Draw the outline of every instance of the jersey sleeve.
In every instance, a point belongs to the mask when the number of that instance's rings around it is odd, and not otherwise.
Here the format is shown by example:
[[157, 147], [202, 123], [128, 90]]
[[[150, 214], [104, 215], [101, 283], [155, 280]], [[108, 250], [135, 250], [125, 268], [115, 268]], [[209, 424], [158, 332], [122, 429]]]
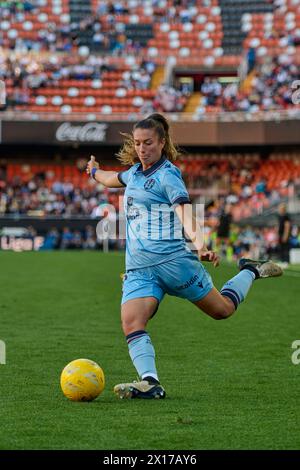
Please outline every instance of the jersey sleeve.
[[187, 203], [191, 203], [188, 192], [186, 188], [185, 184], [182, 178], [180, 170], [176, 168], [172, 168], [174, 169], [168, 171], [164, 177], [162, 183], [165, 194], [171, 205], [174, 205]]
[[123, 186], [127, 186], [129, 178], [132, 172], [132, 167], [127, 170], [119, 172], [117, 175], [119, 181]]

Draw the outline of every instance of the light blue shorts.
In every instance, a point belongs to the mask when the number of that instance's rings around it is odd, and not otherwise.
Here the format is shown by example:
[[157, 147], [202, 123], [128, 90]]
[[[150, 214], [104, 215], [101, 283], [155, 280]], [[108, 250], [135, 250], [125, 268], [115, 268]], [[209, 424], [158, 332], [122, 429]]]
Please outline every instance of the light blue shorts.
[[122, 304], [132, 299], [146, 297], [155, 297], [160, 303], [166, 293], [170, 295], [180, 297], [194, 302], [201, 299], [207, 295], [213, 287], [213, 283], [210, 275], [195, 255], [187, 253], [188, 254], [180, 255], [174, 259], [158, 265], [140, 269], [128, 270], [124, 276], [123, 287]]

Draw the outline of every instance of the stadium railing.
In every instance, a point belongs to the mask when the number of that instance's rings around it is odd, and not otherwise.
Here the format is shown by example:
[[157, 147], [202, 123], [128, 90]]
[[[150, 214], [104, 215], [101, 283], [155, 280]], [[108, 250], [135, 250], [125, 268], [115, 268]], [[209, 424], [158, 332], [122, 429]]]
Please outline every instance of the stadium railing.
[[[300, 108], [296, 107], [285, 110], [276, 110], [253, 112], [221, 112], [200, 114], [194, 113], [163, 113], [170, 121], [185, 122], [198, 121], [215, 122], [240, 122], [251, 121], [255, 122], [262, 121], [271, 121], [275, 120], [282, 121], [293, 119], [300, 119]], [[21, 120], [38, 121], [42, 120], [49, 121], [64, 121], [68, 120], [77, 121], [92, 121], [96, 120], [107, 121], [137, 121], [146, 115], [139, 113], [121, 114], [113, 113], [109, 114], [97, 113], [82, 113], [78, 114], [74, 113], [68, 114], [49, 112], [32, 113], [31, 111], [10, 111], [0, 111], [0, 118], [3, 120]]]

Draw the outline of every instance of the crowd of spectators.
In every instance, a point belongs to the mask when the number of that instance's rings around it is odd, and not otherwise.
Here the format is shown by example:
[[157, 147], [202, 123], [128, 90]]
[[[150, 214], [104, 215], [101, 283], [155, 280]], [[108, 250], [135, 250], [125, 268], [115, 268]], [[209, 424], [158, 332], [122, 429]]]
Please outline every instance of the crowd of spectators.
[[[206, 244], [208, 248], [218, 252], [222, 258], [230, 262], [235, 261], [243, 257], [256, 259], [265, 258], [280, 259], [280, 248], [278, 244], [278, 227], [274, 225], [269, 227], [259, 227], [247, 226], [243, 227], [233, 224], [230, 229], [228, 238], [224, 240], [219, 240], [217, 229], [211, 227], [208, 222], [205, 226], [205, 236]], [[54, 226], [42, 235], [35, 230], [32, 226], [28, 228], [27, 234], [22, 237], [33, 241], [37, 236], [42, 237], [42, 241], [39, 245], [37, 249], [42, 250], [125, 250], [125, 242], [124, 238], [110, 238], [103, 240], [97, 236], [97, 232], [95, 227], [91, 225], [87, 225], [82, 229], [72, 229], [66, 224], [61, 230]], [[288, 241], [289, 248], [300, 248], [300, 227], [295, 224], [292, 225], [291, 234]], [[193, 249], [192, 245], [189, 246]]]
[[[71, 21], [69, 13], [65, 13], [63, 17], [58, 16], [55, 22], [45, 22], [45, 26], [37, 35], [37, 39], [21, 39], [13, 34], [10, 35], [10, 49], [16, 49], [21, 45], [28, 50], [45, 51], [56, 51], [67, 52], [80, 45], [80, 33], [87, 31], [92, 31], [92, 45], [96, 46], [107, 53], [125, 57], [130, 51], [138, 54], [142, 47], [140, 42], [127, 38], [125, 34], [126, 24], [125, 17], [131, 18], [131, 23], [135, 22], [135, 12], [143, 9], [147, 16], [147, 23], [153, 23], [182, 24], [194, 21], [197, 14], [197, 0], [174, 0], [172, 6], [168, 5], [167, 0], [149, 0], [146, 6], [144, 0], [135, 0], [130, 7], [126, 1], [113, 2], [109, 1], [100, 1], [88, 14], [78, 21]], [[0, 18], [13, 23], [24, 22], [26, 13], [33, 13], [38, 18], [47, 2], [43, 0], [33, 0], [29, 1], [0, 1]], [[216, 2], [209, 0], [203, 0], [201, 7], [212, 7]], [[3, 34], [0, 38], [0, 47], [3, 40]]]
[[[263, 165], [258, 156], [235, 156], [219, 159], [219, 163], [212, 157], [203, 161], [197, 172], [195, 167], [189, 167], [190, 163], [197, 161], [195, 157], [177, 162], [182, 170], [194, 202], [203, 202], [205, 206], [205, 227], [207, 243], [229, 260], [236, 259], [241, 256], [260, 257], [266, 255], [277, 256], [277, 230], [275, 226], [258, 229], [249, 226], [242, 228], [239, 223], [246, 217], [256, 215], [272, 204], [276, 206], [289, 195], [286, 191], [293, 187], [294, 193], [300, 194], [300, 177], [289, 178], [289, 170], [283, 167], [289, 179], [280, 181], [278, 188], [269, 189], [268, 177], [257, 178], [254, 182], [254, 174], [263, 174], [261, 170]], [[70, 229], [68, 220], [93, 220], [97, 222], [101, 216], [107, 216], [112, 221], [119, 217], [119, 210], [123, 204], [122, 198], [123, 190], [108, 189], [81, 175], [86, 184], [79, 186], [67, 178], [62, 181], [55, 178], [50, 186], [45, 174], [40, 172], [25, 180], [17, 173], [8, 182], [5, 165], [0, 166], [0, 217], [10, 216], [16, 217], [50, 218], [65, 221], [65, 227], [60, 231], [54, 227], [46, 234], [41, 249], [103, 249], [103, 243], [97, 239], [95, 227], [89, 225], [83, 230]], [[218, 231], [224, 205], [230, 207], [230, 232], [224, 241]], [[293, 226], [289, 242], [291, 248], [299, 247], [300, 238], [299, 227]], [[110, 249], [124, 249], [124, 240], [110, 240], [106, 246]], [[196, 181], [199, 188], [203, 189], [201, 200], [194, 187], [189, 187], [191, 181]], [[279, 173], [275, 159], [268, 162]], [[268, 173], [270, 167], [266, 166], [264, 171]], [[204, 193], [209, 188], [210, 192]]]
[[82, 227], [71, 228], [66, 224], [59, 228], [54, 225], [50, 229], [42, 228], [36, 229], [31, 225], [26, 228], [24, 227], [16, 230], [6, 227], [4, 231], [0, 230], [0, 250], [6, 250], [11, 249], [15, 251], [34, 250], [100, 250], [108, 251], [111, 250], [120, 250], [125, 248], [125, 240], [120, 238], [102, 238], [97, 235], [96, 227], [90, 224]]
[[[277, 204], [282, 200], [300, 193], [300, 156], [295, 154], [293, 159], [284, 160], [284, 155], [278, 155], [274, 154], [272, 158], [264, 160], [257, 154], [237, 154], [207, 155], [198, 155], [184, 156], [176, 162], [181, 170], [187, 185], [193, 197], [202, 197], [209, 199], [223, 198], [227, 203], [232, 205], [232, 212], [234, 220], [240, 220], [247, 217], [260, 214], [266, 209]], [[6, 177], [7, 168], [5, 164], [0, 170], [0, 214], [68, 217], [85, 216], [98, 217], [107, 205], [115, 206], [117, 213], [122, 205], [122, 192], [117, 189], [109, 189], [87, 178], [83, 171], [70, 165], [65, 170], [64, 176], [55, 176], [52, 170], [32, 171], [30, 165], [24, 165], [11, 170], [9, 178]], [[218, 206], [211, 205], [209, 209], [211, 218], [218, 212]], [[81, 168], [83, 163], [80, 159]]]
[[[290, 85], [300, 79], [299, 68], [288, 58], [285, 63], [281, 63], [276, 59], [270, 59], [255, 69], [251, 79], [245, 87], [236, 80], [224, 86], [220, 82], [217, 77], [207, 76], [202, 83], [200, 104], [196, 110], [196, 116], [200, 119], [204, 118], [207, 112], [241, 112], [254, 113], [267, 111], [292, 110], [299, 108], [293, 99], [294, 90]], [[117, 70], [118, 66], [110, 64], [107, 57], [90, 54], [86, 57], [75, 56], [71, 55], [65, 58], [61, 56], [50, 56], [39, 59], [33, 55], [15, 56], [4, 56], [0, 51], [0, 80], [11, 79], [13, 91], [7, 97], [7, 106], [28, 105], [32, 96], [42, 95], [44, 87], [53, 86], [58, 88], [60, 79], [91, 80], [100, 81], [106, 72]], [[142, 102], [140, 112], [146, 114], [153, 111], [166, 112], [183, 112], [190, 93], [186, 93], [168, 85], [164, 84], [159, 86], [153, 99]], [[139, 65], [134, 65], [123, 73], [118, 85], [120, 89], [140, 91], [150, 89], [152, 76], [156, 65], [150, 60], [145, 60]]]
[[45, 235], [43, 244], [41, 246], [40, 250], [90, 250], [105, 249], [109, 250], [114, 249], [125, 249], [125, 240], [117, 239], [111, 239], [104, 241], [97, 237], [96, 229], [91, 225], [87, 225], [82, 231], [77, 229], [73, 230], [66, 226], [60, 231], [56, 227], [52, 227]]
[[[0, 79], [7, 81], [9, 78], [12, 82], [12, 93], [7, 96], [8, 105], [28, 104], [31, 96], [35, 96], [42, 93], [44, 87], [52, 86], [59, 87], [60, 80], [65, 79], [72, 80], [94, 80], [100, 82], [106, 72], [111, 72], [119, 69], [117, 66], [109, 63], [108, 57], [90, 54], [86, 56], [71, 55], [65, 56], [54, 55], [38, 57], [34, 55], [6, 55], [0, 52]], [[131, 70], [124, 71], [119, 82], [119, 87], [124, 87], [128, 90], [142, 90], [149, 89], [151, 77], [156, 67], [153, 62], [146, 60], [137, 66], [132, 66]]]
[[181, 91], [171, 86], [165, 84], [161, 84], [158, 88], [154, 97], [153, 100], [146, 100], [140, 110], [140, 114], [144, 116], [148, 115], [154, 112], [166, 113], [179, 112], [183, 112], [188, 99], [191, 94], [187, 91]]
[[[28, 105], [31, 97], [42, 96], [44, 88], [50, 86], [59, 87], [60, 80], [64, 79], [73, 80], [93, 80], [95, 85], [105, 77], [106, 72], [112, 72], [118, 70], [118, 66], [110, 64], [107, 58], [94, 55], [86, 57], [76, 57], [71, 55], [65, 58], [61, 56], [46, 57], [39, 59], [35, 56], [2, 56], [0, 51], [0, 80], [12, 79], [12, 93], [7, 96], [7, 106]], [[157, 90], [153, 100], [142, 100], [140, 112], [143, 115], [154, 111], [163, 112], [182, 112], [187, 101], [189, 93], [178, 90], [171, 86], [161, 85]], [[135, 65], [121, 74], [118, 86], [117, 94], [124, 90], [129, 91], [134, 90], [138, 95], [140, 90], [150, 90], [151, 78], [155, 70], [155, 64], [150, 60], [143, 60], [139, 66]]]
[[[125, 57], [132, 54], [139, 57], [145, 47], [145, 43], [126, 37], [126, 23], [125, 18], [131, 18], [131, 23], [135, 23], [135, 12], [142, 8], [146, 9], [147, 16], [145, 21], [150, 24], [183, 24], [195, 21], [198, 12], [196, 0], [175, 0], [171, 7], [166, 0], [154, 0], [148, 1], [146, 6], [142, 0], [135, 0], [134, 4], [129, 7], [128, 2], [120, 1], [116, 2], [106, 1], [97, 2], [99, 4], [80, 20], [72, 21], [69, 13], [57, 17], [56, 21], [45, 22], [43, 28], [37, 33], [35, 38], [22, 38], [15, 34], [9, 34], [9, 50], [15, 50], [45, 52], [74, 52], [79, 49], [82, 44], [81, 34], [85, 32], [91, 32], [90, 48], [106, 54], [121, 57]], [[26, 13], [33, 13], [38, 18], [46, 4], [44, 0], [31, 0], [31, 2], [4, 1], [0, 2], [0, 19], [13, 23], [23, 23], [26, 19]], [[210, 7], [216, 3], [211, 0], [203, 0], [201, 7]], [[4, 36], [0, 32], [0, 48], [4, 43]]]
[[[54, 181], [50, 189], [45, 183], [45, 174], [36, 174], [29, 182], [23, 182], [19, 176], [15, 176], [10, 183], [6, 181], [2, 171], [2, 179], [0, 171], [0, 215], [8, 214], [13, 215], [25, 215], [41, 217], [48, 216], [65, 217], [88, 216], [94, 218], [100, 216], [102, 210], [106, 205], [111, 204], [115, 206], [117, 210], [119, 202], [116, 190], [105, 188], [90, 181], [85, 188], [76, 187], [71, 181]], [[85, 178], [84, 174], [81, 178]]]
[[[280, 259], [280, 248], [278, 245], [278, 226], [262, 227], [258, 228], [253, 226], [239, 227], [237, 225], [233, 225], [230, 231], [228, 239], [218, 243], [217, 232], [208, 227], [207, 232], [207, 243], [209, 248], [218, 251], [222, 257], [228, 261], [235, 261], [243, 257], [255, 259], [263, 259], [265, 258]], [[288, 242], [290, 248], [300, 248], [300, 228], [295, 224], [292, 228], [292, 232]]]
[[[58, 16], [56, 22], [45, 22], [45, 27], [37, 33], [37, 39], [21, 39], [14, 34], [10, 34], [10, 49], [26, 48], [27, 50], [68, 52], [80, 45], [80, 33], [87, 31], [92, 31], [92, 44], [107, 53], [123, 57], [132, 52], [138, 54], [142, 47], [141, 43], [126, 37], [125, 33], [126, 25], [124, 18], [134, 16], [135, 12], [142, 8], [146, 9], [148, 23], [184, 24], [194, 21], [197, 14], [197, 0], [174, 0], [173, 5], [169, 6], [167, 0], [151, 0], [146, 3], [142, 0], [135, 0], [130, 7], [126, 1], [113, 2], [109, 1], [102, 1], [97, 3], [95, 8], [91, 9], [90, 13], [77, 21], [71, 21], [70, 15], [65, 13], [63, 17]], [[34, 13], [38, 18], [46, 4], [45, 0], [33, 0], [29, 1], [0, 1], [0, 18], [13, 23], [24, 22], [26, 13]], [[201, 7], [212, 7], [217, 2], [210, 0], [203, 0]], [[0, 35], [0, 47], [3, 42], [3, 35]]]
[[202, 97], [200, 105], [196, 111], [200, 115], [206, 112], [207, 107], [213, 107], [221, 111], [233, 112], [238, 111], [256, 113], [260, 111], [279, 110], [284, 110], [290, 108], [295, 108], [295, 104], [292, 99], [293, 90], [291, 84], [300, 78], [299, 67], [287, 56], [283, 64], [276, 58], [267, 59], [263, 64], [257, 66], [254, 70], [253, 74], [246, 87], [241, 87], [237, 80], [224, 86], [221, 85], [217, 78], [206, 77], [201, 87], [201, 93]]
[[[146, 4], [141, 0], [137, 0], [130, 6], [124, 1], [113, 2], [109, 1], [94, 2], [90, 14], [77, 21], [72, 21], [68, 12], [57, 16], [57, 21], [43, 21], [43, 27], [36, 32], [37, 37], [33, 38], [10, 35], [9, 44], [1, 52], [1, 47], [4, 43], [4, 36], [8, 23], [22, 23], [28, 14], [42, 15], [45, 0], [32, 0], [23, 2], [13, 1], [0, 1], [0, 11], [2, 30], [0, 34], [0, 80], [12, 80], [12, 88], [7, 95], [7, 108], [21, 105], [26, 109], [32, 98], [42, 94], [43, 87], [52, 86], [59, 88], [61, 79], [101, 80], [104, 72], [119, 69], [118, 63], [112, 64], [111, 58], [133, 59], [119, 82], [118, 87], [128, 90], [145, 90], [150, 89], [152, 75], [156, 67], [155, 60], [148, 55], [147, 45], [127, 37], [125, 17], [140, 10], [156, 24], [191, 24], [196, 21], [199, 7], [219, 8], [214, 0], [203, 0], [200, 5], [197, 0], [180, 0], [172, 2], [171, 7], [166, 0], [151, 0]], [[293, 55], [283, 53], [278, 57], [273, 58], [266, 56], [255, 65], [255, 48], [251, 47], [249, 51], [253, 53], [248, 56], [248, 73], [252, 72], [251, 80], [246, 83], [235, 81], [224, 86], [213, 74], [205, 78], [201, 86], [201, 100], [194, 117], [201, 119], [209, 112], [240, 112], [254, 113], [274, 110], [297, 109], [297, 105], [292, 99], [293, 90], [291, 84], [300, 78], [300, 74]], [[136, 102], [141, 114], [154, 111], [171, 112], [183, 112], [189, 95], [167, 84], [162, 84], [152, 100]], [[81, 43], [81, 33], [92, 32], [90, 48]], [[34, 25], [27, 22], [31, 32]], [[39, 56], [31, 55], [32, 51], [38, 52]], [[291, 37], [291, 32], [287, 32], [287, 38]]]
[[[224, 198], [227, 203], [232, 204], [233, 219], [238, 220], [263, 213], [264, 210], [279, 203], [283, 199], [295, 196], [300, 193], [300, 156], [295, 154], [293, 159], [287, 159], [285, 154], [274, 154], [269, 160], [262, 160], [259, 154], [225, 154], [223, 155], [204, 155], [199, 159], [194, 156], [186, 156], [184, 160], [178, 163], [188, 187], [196, 193], [197, 188], [201, 188], [201, 195], [210, 198], [218, 195]], [[210, 212], [217, 211], [218, 207], [211, 206]]]

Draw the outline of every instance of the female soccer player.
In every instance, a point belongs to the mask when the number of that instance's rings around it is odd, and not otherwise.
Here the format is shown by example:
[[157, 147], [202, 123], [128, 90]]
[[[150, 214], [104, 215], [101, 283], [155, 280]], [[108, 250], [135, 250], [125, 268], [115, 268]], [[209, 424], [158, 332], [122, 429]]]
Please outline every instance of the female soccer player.
[[[122, 326], [128, 345], [130, 356], [141, 380], [137, 382], [117, 384], [113, 391], [121, 398], [165, 398], [165, 392], [159, 381], [155, 361], [155, 353], [149, 334], [145, 331], [148, 321], [156, 312], [165, 293], [187, 299], [208, 315], [217, 320], [225, 319], [231, 316], [246, 296], [255, 279], [282, 275], [282, 269], [272, 262], [241, 259], [239, 263], [240, 272], [226, 283], [220, 292], [213, 286], [212, 279], [200, 261], [211, 261], [215, 267], [219, 264], [218, 255], [212, 251], [208, 251], [204, 245], [201, 226], [192, 215], [189, 195], [182, 179], [180, 170], [172, 163], [177, 158], [177, 151], [171, 139], [167, 120], [161, 114], [153, 114], [134, 125], [132, 135], [128, 135], [118, 156], [123, 163], [132, 166], [127, 170], [119, 173], [112, 171], [102, 171], [92, 155], [86, 170], [95, 180], [108, 187], [126, 187], [124, 198], [124, 206], [126, 217], [126, 273], [124, 277], [121, 313]], [[198, 257], [188, 248], [182, 233], [182, 226], [198, 252]]]

